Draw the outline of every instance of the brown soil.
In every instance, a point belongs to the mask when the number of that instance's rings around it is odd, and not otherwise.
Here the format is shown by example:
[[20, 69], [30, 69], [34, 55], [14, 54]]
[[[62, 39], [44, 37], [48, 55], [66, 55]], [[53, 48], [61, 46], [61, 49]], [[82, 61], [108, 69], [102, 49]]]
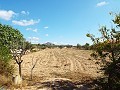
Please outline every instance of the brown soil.
[[93, 79], [97, 77], [101, 76], [101, 73], [98, 73], [99, 69], [100, 69], [100, 65], [96, 64], [96, 60], [90, 60], [90, 53], [93, 51], [85, 50], [65, 49], [59, 49], [55, 48], [57, 49], [46, 49], [41, 51], [28, 54], [29, 55], [24, 55], [22, 59], [23, 59], [22, 68], [22, 75], [25, 76], [29, 76], [26, 78], [30, 78], [32, 65], [32, 58], [33, 60], [33, 64], [38, 60], [34, 69], [33, 70], [33, 78], [36, 77], [37, 77], [37, 80], [34, 79], [33, 81], [37, 82], [41, 82], [50, 81], [56, 79], [68, 79], [72, 81], [72, 82], [76, 82], [77, 81], [82, 82], [88, 80]]

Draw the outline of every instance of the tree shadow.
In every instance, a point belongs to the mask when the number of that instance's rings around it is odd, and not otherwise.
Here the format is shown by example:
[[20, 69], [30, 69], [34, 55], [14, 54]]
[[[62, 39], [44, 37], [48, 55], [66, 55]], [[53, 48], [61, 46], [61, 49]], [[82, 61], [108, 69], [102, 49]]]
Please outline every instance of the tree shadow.
[[76, 89], [76, 88], [75, 84], [69, 81], [60, 80], [56, 80], [54, 81], [50, 81], [44, 82], [41, 84], [45, 87], [53, 88], [51, 89], [53, 90], [71, 90]]
[[39, 87], [37, 88], [42, 90], [44, 88], [46, 90], [91, 90], [86, 86], [88, 85], [77, 85], [74, 83], [68, 80], [53, 80], [55, 81], [51, 81], [43, 82], [41, 87]]

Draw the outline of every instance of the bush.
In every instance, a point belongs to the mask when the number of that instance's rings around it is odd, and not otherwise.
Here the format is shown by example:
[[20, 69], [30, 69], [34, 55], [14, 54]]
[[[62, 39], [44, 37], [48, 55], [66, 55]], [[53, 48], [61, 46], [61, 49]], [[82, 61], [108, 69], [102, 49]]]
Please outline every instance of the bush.
[[9, 62], [12, 57], [10, 54], [10, 51], [6, 46], [0, 45], [0, 60], [6, 62], [6, 63]]
[[[103, 81], [107, 79], [107, 81], [105, 82], [107, 86], [107, 89], [104, 90], [118, 90], [120, 87], [120, 31], [119, 33], [118, 28], [113, 28], [109, 29], [105, 26], [102, 26], [99, 30], [101, 34], [101, 37], [96, 38], [95, 36], [91, 34], [87, 34], [87, 37], [90, 37], [93, 42], [93, 47], [95, 54], [90, 55], [96, 57], [96, 55], [98, 55], [104, 64], [104, 66], [102, 70], [104, 70], [105, 77], [106, 76], [108, 76], [104, 78], [106, 79], [103, 79]], [[120, 14], [115, 16], [115, 20], [113, 20], [115, 24], [120, 24]], [[118, 27], [120, 27], [120, 25], [115, 26]], [[102, 87], [104, 88], [104, 84], [105, 85], [104, 83]]]
[[9, 64], [11, 59], [12, 59], [12, 55], [11, 57], [9, 49], [5, 46], [1, 45], [0, 45], [0, 74], [2, 74], [6, 76], [8, 76], [13, 73], [14, 70], [12, 65]]
[[12, 75], [14, 71], [14, 67], [8, 63], [5, 62], [0, 60], [0, 74], [3, 75], [7, 76], [8, 77]]
[[9, 83], [10, 85], [10, 80], [12, 73], [13, 75], [14, 70], [14, 66], [10, 65], [10, 60], [11, 62], [12, 56], [11, 57], [10, 52], [8, 48], [6, 46], [0, 45], [0, 86], [3, 85], [7, 85], [7, 87]]

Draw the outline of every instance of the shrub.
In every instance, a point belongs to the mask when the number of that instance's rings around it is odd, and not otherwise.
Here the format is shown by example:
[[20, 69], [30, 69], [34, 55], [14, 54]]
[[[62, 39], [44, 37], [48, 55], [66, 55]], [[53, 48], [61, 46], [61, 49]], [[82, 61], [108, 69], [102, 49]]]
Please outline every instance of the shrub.
[[10, 56], [10, 51], [9, 50], [6, 46], [0, 45], [0, 74], [2, 74], [6, 76], [8, 76], [13, 73], [14, 70], [12, 65], [10, 65], [10, 61], [12, 58], [11, 54]]
[[14, 67], [8, 63], [4, 62], [5, 61], [0, 60], [0, 74], [3, 75], [7, 76], [7, 77], [11, 76], [14, 71]]
[[[94, 54], [91, 55], [96, 57], [97, 54], [101, 59], [104, 64], [104, 66], [102, 70], [104, 70], [104, 74], [108, 77], [104, 77], [106, 78], [102, 80], [108, 80], [106, 81], [107, 87], [108, 88], [104, 90], [118, 90], [120, 86], [120, 32], [116, 30], [119, 28], [115, 28], [107, 29], [106, 26], [102, 26], [99, 30], [101, 34], [101, 37], [95, 38], [95, 36], [91, 34], [87, 34], [87, 37], [90, 37], [93, 42], [93, 48], [95, 52], [96, 53], [97, 53], [96, 55]], [[115, 24], [120, 24], [120, 15], [116, 15], [115, 18], [116, 16], [115, 20], [113, 20]], [[119, 27], [120, 27], [120, 25], [116, 25]], [[104, 87], [105, 83], [104, 85], [103, 83], [103, 89]]]

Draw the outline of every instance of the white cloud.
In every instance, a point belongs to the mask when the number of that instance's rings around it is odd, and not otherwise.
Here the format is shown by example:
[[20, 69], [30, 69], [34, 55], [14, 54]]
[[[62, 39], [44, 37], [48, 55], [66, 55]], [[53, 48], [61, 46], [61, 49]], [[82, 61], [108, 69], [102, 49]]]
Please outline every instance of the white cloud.
[[26, 12], [25, 11], [21, 11], [21, 14], [26, 14]]
[[45, 26], [44, 29], [48, 29], [48, 26]]
[[47, 34], [45, 34], [45, 36], [50, 36]]
[[32, 43], [38, 43], [40, 39], [41, 38], [35, 37], [28, 37], [29, 41]]
[[97, 3], [97, 5], [95, 6], [100, 7], [108, 4], [108, 2], [102, 1], [104, 2]]
[[38, 31], [38, 29], [34, 29], [31, 31], [36, 32]]
[[32, 30], [32, 28], [28, 28], [25, 30]]
[[53, 44], [57, 45], [58, 43], [57, 42], [53, 42]]
[[29, 30], [34, 32], [38, 32], [38, 29], [27, 28], [26, 30], [28, 31]]
[[21, 11], [21, 14], [28, 15], [29, 15], [29, 12], [27, 11]]
[[7, 10], [0, 10], [0, 18], [6, 20], [12, 20], [10, 19], [14, 16], [13, 15], [17, 14], [13, 11], [11, 10], [5, 11]]
[[40, 19], [36, 20], [31, 19], [31, 20], [26, 21], [28, 20], [19, 20], [21, 21], [13, 20], [12, 22], [13, 24], [21, 26], [26, 26], [33, 25], [40, 22]]

